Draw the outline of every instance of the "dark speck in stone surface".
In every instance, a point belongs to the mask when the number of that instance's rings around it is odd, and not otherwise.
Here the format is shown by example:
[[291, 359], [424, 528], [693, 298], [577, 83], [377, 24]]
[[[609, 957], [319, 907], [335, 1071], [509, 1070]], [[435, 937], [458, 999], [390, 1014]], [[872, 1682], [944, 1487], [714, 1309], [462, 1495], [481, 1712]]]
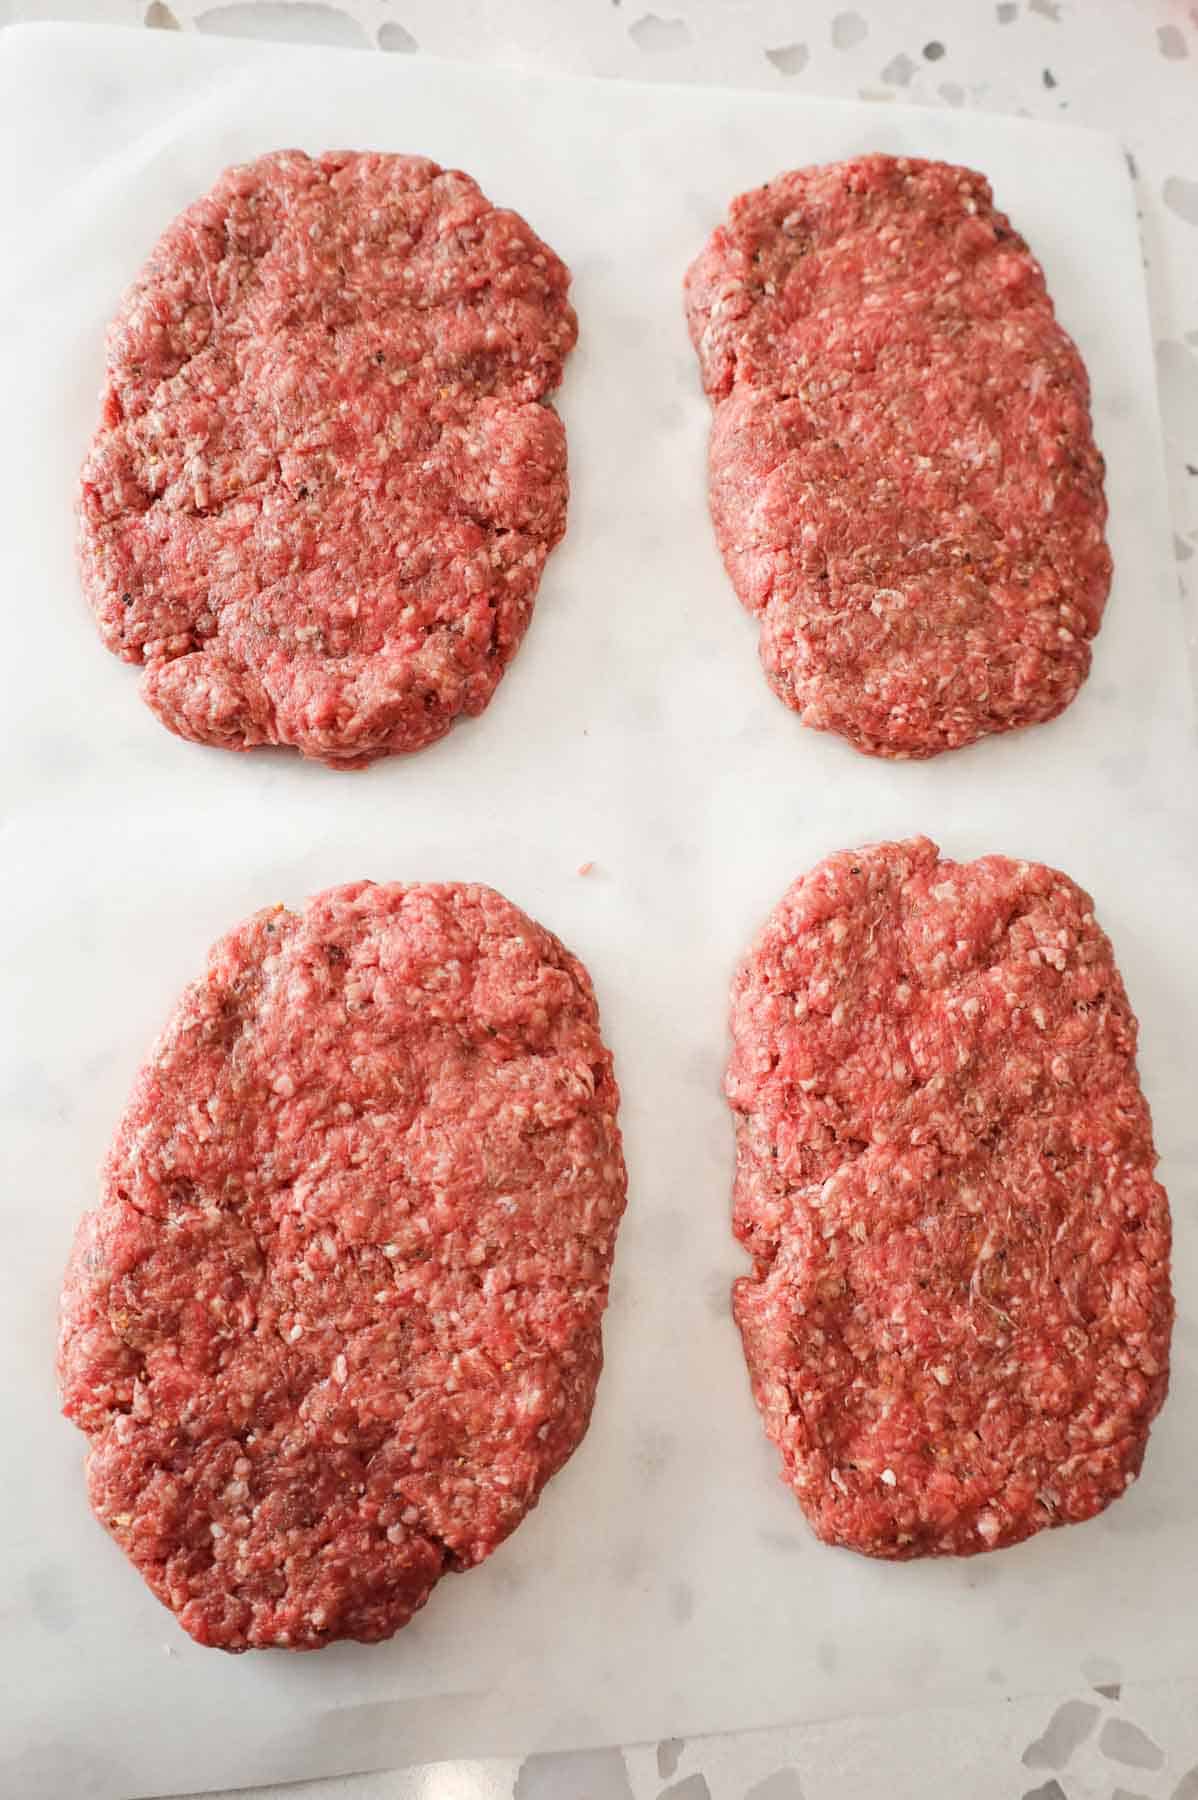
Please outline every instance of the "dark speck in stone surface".
[[658, 1777], [667, 1781], [676, 1771], [685, 1740], [681, 1738], [672, 1738], [661, 1741], [657, 1746], [656, 1757]]
[[834, 47], [841, 50], [850, 49], [864, 41], [868, 34], [869, 27], [867, 22], [859, 13], [847, 11], [835, 15], [831, 22], [831, 36]]
[[795, 75], [800, 73], [808, 61], [808, 51], [806, 45], [799, 43], [764, 49], [764, 53], [767, 60], [783, 75]]
[[386, 21], [380, 27], [378, 33], [379, 47], [386, 51], [408, 54], [414, 53], [419, 47], [417, 40], [398, 21]]
[[923, 48], [923, 57], [930, 62], [940, 61], [946, 53], [944, 44], [937, 40], [931, 40]]
[[745, 1795], [744, 1800], [804, 1800], [803, 1790], [796, 1769], [786, 1766], [773, 1772], [751, 1787]]
[[527, 1757], [517, 1772], [511, 1800], [563, 1800], [563, 1796], [603, 1796], [603, 1800], [633, 1800], [632, 1790], [623, 1756], [619, 1749], [569, 1753], [544, 1753]]
[[1080, 1745], [1089, 1737], [1100, 1717], [1100, 1709], [1094, 1704], [1078, 1700], [1068, 1700], [1057, 1708], [1042, 1734], [1025, 1748], [1021, 1760], [1030, 1769], [1062, 1770]]
[[700, 1773], [695, 1773], [663, 1790], [659, 1796], [659, 1800], [711, 1800], [711, 1792], [706, 1777]]
[[1116, 1718], [1108, 1718], [1103, 1726], [1098, 1742], [1100, 1751], [1109, 1759], [1130, 1767], [1156, 1771], [1163, 1766], [1165, 1759], [1163, 1751], [1144, 1731], [1129, 1721]]
[[887, 63], [881, 72], [881, 79], [890, 85], [907, 85], [916, 71], [916, 64], [904, 53], [899, 53]]
[[[1190, 224], [1198, 225], [1198, 182], [1174, 175], [1167, 178], [1162, 187], [1163, 200], [1170, 210]], [[1187, 342], [1198, 341], [1198, 333], [1188, 334]]]
[[685, 20], [678, 18], [664, 17], [649, 11], [629, 26], [629, 34], [639, 49], [650, 54], [668, 53], [685, 47], [691, 42], [691, 31]]

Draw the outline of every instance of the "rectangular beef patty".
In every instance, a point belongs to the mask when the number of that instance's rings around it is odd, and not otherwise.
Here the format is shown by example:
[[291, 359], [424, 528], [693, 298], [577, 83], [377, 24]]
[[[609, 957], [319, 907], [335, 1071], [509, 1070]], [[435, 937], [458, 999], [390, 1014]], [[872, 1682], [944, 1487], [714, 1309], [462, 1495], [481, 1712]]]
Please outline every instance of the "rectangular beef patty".
[[585, 1434], [602, 1363], [601, 1322], [625, 1188], [615, 1081], [588, 973], [557, 939], [492, 890], [471, 884], [380, 885], [364, 881], [321, 893], [297, 914], [278, 907], [256, 914], [213, 947], [207, 973], [184, 992], [136, 1083], [107, 1160], [98, 1207], [82, 1219], [63, 1289], [59, 1371], [64, 1411], [88, 1436], [87, 1487], [95, 1514], [192, 1638], [218, 1648], [319, 1648], [342, 1637], [377, 1642], [404, 1626], [444, 1574], [477, 1566], [517, 1527]]
[[1137, 1025], [1090, 897], [1057, 870], [993, 855], [965, 865], [942, 860], [926, 838], [836, 853], [793, 884], [764, 926], [734, 980], [728, 1094], [738, 1128], [734, 1229], [755, 1263], [733, 1293], [756, 1402], [802, 1508], [822, 1539], [890, 1559], [986, 1551], [1100, 1512], [1134, 1481], [1167, 1386], [1172, 1315], [1169, 1212], [1135, 1060]]
[[688, 321], [714, 411], [710, 450], [710, 499], [717, 540], [739, 598], [761, 624], [760, 653], [771, 686], [810, 726], [837, 733], [870, 755], [921, 758], [1060, 713], [1084, 681], [1110, 583], [1102, 461], [1092, 438], [1087, 371], [1056, 316], [1040, 266], [976, 172], [942, 163], [869, 154], [853, 161], [792, 171], [737, 199], [686, 277]]
[[415, 156], [281, 151], [229, 171], [167, 229], [123, 301], [109, 334], [101, 418], [81, 477], [80, 543], [83, 584], [107, 648], [144, 670], [142, 694], [164, 724], [185, 738], [234, 750], [281, 744], [342, 769], [422, 748], [485, 708], [526, 631], [545, 560], [564, 532], [568, 489], [564, 427], [548, 402], [577, 334], [566, 266], [517, 213], [492, 205], [469, 176]]

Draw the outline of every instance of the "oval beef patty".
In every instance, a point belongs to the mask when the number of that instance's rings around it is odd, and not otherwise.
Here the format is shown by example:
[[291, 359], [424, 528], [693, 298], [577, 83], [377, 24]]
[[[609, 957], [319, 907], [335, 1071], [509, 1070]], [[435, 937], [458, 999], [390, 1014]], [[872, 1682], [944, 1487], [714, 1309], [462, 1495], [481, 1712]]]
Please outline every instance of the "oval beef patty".
[[1072, 342], [1057, 322], [1040, 267], [993, 200], [985, 178], [961, 167], [877, 155], [789, 173], [739, 198], [687, 275], [689, 325], [715, 411], [710, 448], [710, 498], [717, 539], [737, 594], [761, 624], [760, 652], [771, 686], [809, 725], [839, 733], [866, 753], [921, 758], [1060, 713], [1082, 685], [1110, 585], [1102, 460], [1092, 439], [1087, 374]]
[[281, 743], [342, 768], [423, 747], [486, 706], [529, 621], [544, 561], [565, 530], [566, 444], [559, 417], [544, 403], [577, 336], [567, 269], [517, 214], [493, 207], [470, 178], [418, 157], [287, 152], [230, 171], [166, 231], [111, 326], [101, 421], [81, 477], [81, 562], [84, 586], [108, 648], [144, 668], [143, 695], [164, 723], [184, 737], [233, 749]]
[[602, 1361], [601, 1322], [625, 1185], [613, 1075], [588, 974], [557, 940], [490, 889], [474, 886], [377, 886], [365, 882], [320, 894], [298, 915], [279, 908], [259, 913], [214, 946], [206, 975], [186, 991], [137, 1082], [105, 1167], [100, 1205], [82, 1220], [64, 1286], [59, 1371], [65, 1413], [88, 1435], [88, 1489], [94, 1512], [195, 1640], [230, 1650], [387, 1638], [410, 1619], [444, 1572], [477, 1565], [515, 1528], [585, 1434]]
[[833, 855], [793, 885], [762, 930], [734, 981], [728, 1094], [738, 1125], [735, 1232], [754, 1259], [754, 1272], [736, 1283], [733, 1300], [757, 1403], [800, 1503], [819, 1537], [877, 1557], [983, 1552], [1101, 1511], [1134, 1480], [1167, 1386], [1171, 1319], [1169, 1214], [1135, 1062], [1137, 1025], [1089, 897], [1056, 870], [991, 855], [963, 866], [942, 860], [926, 838]]

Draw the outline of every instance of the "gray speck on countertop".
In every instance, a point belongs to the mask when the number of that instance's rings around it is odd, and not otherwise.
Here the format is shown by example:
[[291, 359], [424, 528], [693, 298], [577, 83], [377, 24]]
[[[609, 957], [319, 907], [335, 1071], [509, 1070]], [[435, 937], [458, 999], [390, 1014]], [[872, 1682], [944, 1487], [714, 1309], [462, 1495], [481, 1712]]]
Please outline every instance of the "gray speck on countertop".
[[563, 1796], [602, 1796], [602, 1800], [635, 1800], [623, 1755], [618, 1748], [570, 1753], [546, 1753], [527, 1757], [516, 1774], [511, 1800], [563, 1800]]
[[791, 1766], [773, 1772], [748, 1790], [743, 1800], [804, 1800], [803, 1792], [797, 1771]]
[[658, 1800], [711, 1800], [710, 1788], [705, 1775], [697, 1772], [661, 1791]]
[[418, 41], [397, 21], [388, 20], [381, 25], [378, 32], [378, 44], [383, 50], [392, 52], [413, 53], [419, 49]]
[[852, 48], [864, 41], [869, 29], [867, 21], [858, 13], [851, 11], [835, 14], [831, 23], [831, 37], [833, 45], [836, 49], [843, 50]]
[[1025, 1748], [1021, 1760], [1027, 1768], [1061, 1770], [1093, 1730], [1100, 1716], [1100, 1709], [1094, 1704], [1074, 1699], [1066, 1702], [1057, 1708], [1041, 1736]]
[[656, 1758], [658, 1777], [667, 1781], [676, 1771], [685, 1740], [681, 1738], [669, 1738], [657, 1744]]
[[900, 52], [887, 63], [881, 72], [881, 79], [891, 85], [905, 86], [909, 83], [916, 70], [916, 64], [904, 53]]
[[1198, 182], [1174, 175], [1167, 178], [1163, 186], [1162, 193], [1166, 205], [1178, 216], [1190, 224], [1198, 224]]
[[805, 44], [796, 43], [788, 45], [765, 49], [764, 53], [767, 60], [781, 73], [787, 75], [797, 75], [803, 70], [808, 60], [808, 51]]
[[1165, 1762], [1164, 1752], [1142, 1729], [1129, 1721], [1116, 1718], [1107, 1718], [1099, 1738], [1099, 1748], [1105, 1756], [1126, 1766], [1152, 1770], [1160, 1769]]
[[666, 18], [651, 12], [645, 14], [630, 25], [629, 34], [639, 50], [651, 54], [667, 53], [687, 47], [691, 41], [691, 31], [685, 20], [678, 18]]

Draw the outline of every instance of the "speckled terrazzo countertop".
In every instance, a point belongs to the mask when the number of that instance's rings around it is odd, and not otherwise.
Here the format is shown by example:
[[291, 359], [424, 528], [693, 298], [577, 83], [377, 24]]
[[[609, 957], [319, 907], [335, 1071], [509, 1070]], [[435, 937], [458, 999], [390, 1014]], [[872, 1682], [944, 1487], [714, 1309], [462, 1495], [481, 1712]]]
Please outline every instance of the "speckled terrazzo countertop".
[[[628, 0], [342, 0], [337, 5], [305, 0], [73, 0], [0, 0], [0, 21], [74, 19], [443, 56], [566, 72], [729, 84], [788, 92], [870, 99], [881, 105], [948, 104], [1100, 126], [1122, 137], [1138, 187], [1159, 375], [1178, 572], [1192, 620], [1198, 574], [1198, 7], [1175, 0], [873, 0], [848, 8], [786, 0]], [[1198, 1800], [1198, 1682], [1124, 1686], [1117, 1656], [1095, 1659], [1080, 1651], [1075, 1691], [889, 1717], [558, 1756], [448, 1764], [268, 1791], [325, 1800], [668, 1800], [935, 1800], [950, 1794], [997, 1800]]]

